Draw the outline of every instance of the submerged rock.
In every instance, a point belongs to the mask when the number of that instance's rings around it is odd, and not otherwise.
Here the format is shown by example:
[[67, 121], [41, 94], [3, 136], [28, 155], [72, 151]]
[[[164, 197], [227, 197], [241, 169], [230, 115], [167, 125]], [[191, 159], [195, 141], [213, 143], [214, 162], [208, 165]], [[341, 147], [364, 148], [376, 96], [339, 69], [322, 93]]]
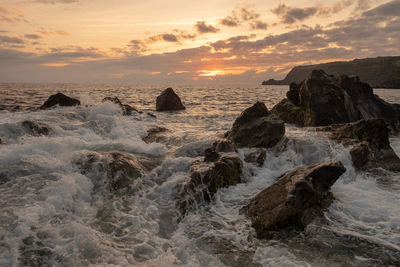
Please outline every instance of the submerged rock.
[[75, 106], [80, 105], [80, 101], [76, 99], [69, 97], [61, 93], [56, 93], [58, 94], [52, 95], [50, 96], [40, 108], [41, 109], [46, 109], [57, 105], [62, 106]]
[[279, 231], [293, 229], [302, 230], [318, 216], [322, 215], [324, 210], [330, 205], [333, 199], [333, 194], [328, 190], [346, 170], [343, 166], [340, 161], [331, 161], [318, 164], [297, 168], [287, 172], [280, 177], [273, 185], [263, 190], [255, 197], [250, 202], [242, 211], [250, 218], [259, 238], [273, 238]]
[[338, 141], [346, 145], [354, 145], [350, 152], [354, 167], [358, 170], [366, 170], [380, 167], [386, 170], [400, 172], [400, 159], [393, 150], [390, 145], [389, 138], [389, 133], [390, 131], [383, 119], [368, 119], [351, 123], [334, 125], [319, 129], [317, 130], [330, 131], [330, 138]]
[[183, 185], [178, 194], [177, 207], [183, 217], [195, 204], [199, 204], [204, 201], [209, 202], [217, 191], [221, 188], [227, 187], [241, 182], [242, 162], [238, 156], [229, 154], [224, 154], [212, 162], [196, 161], [192, 164], [190, 172], [192, 173], [189, 181]]
[[172, 88], [167, 88], [157, 97], [156, 102], [156, 110], [159, 111], [168, 111], [179, 110], [183, 110], [186, 108], [185, 107], [182, 103], [180, 97], [174, 92]]
[[279, 118], [288, 123], [293, 123], [302, 126], [324, 126], [333, 124], [353, 122], [361, 119], [378, 118], [383, 118], [388, 125], [393, 129], [400, 130], [400, 114], [394, 106], [384, 101], [377, 96], [373, 94], [373, 89], [367, 84], [360, 81], [358, 77], [342, 76], [335, 77], [327, 74], [321, 70], [314, 70], [307, 79], [298, 85], [292, 83], [287, 94], [287, 98], [278, 103], [272, 110]]
[[166, 141], [166, 138], [164, 134], [169, 131], [167, 128], [158, 126], [156, 126], [147, 130], [148, 135], [141, 139], [147, 143], [152, 143], [154, 142], [161, 143], [164, 141]]
[[257, 151], [251, 152], [245, 155], [245, 159], [244, 159], [246, 162], [253, 163], [260, 167], [263, 165], [266, 159], [266, 150], [264, 149], [258, 149]]
[[[145, 174], [145, 169], [136, 156], [130, 153], [118, 151], [109, 151], [101, 154], [94, 152], [90, 152], [79, 159], [75, 162], [83, 174], [88, 174], [97, 171], [101, 173], [105, 173], [107, 179], [105, 182], [108, 189], [111, 193], [118, 193], [118, 194], [130, 192], [138, 188], [133, 188], [134, 182]], [[98, 178], [99, 174], [95, 174], [96, 178]], [[99, 181], [96, 181], [100, 184], [103, 184]]]
[[273, 146], [281, 140], [285, 133], [285, 129], [284, 122], [280, 120], [266, 108], [265, 104], [261, 102], [257, 102], [251, 107], [242, 112], [242, 113], [235, 121], [232, 127], [231, 131], [227, 132], [225, 136], [227, 138], [234, 142], [239, 147], [261, 147], [268, 148]]
[[31, 135], [37, 136], [42, 135], [49, 135], [52, 131], [52, 129], [47, 125], [43, 123], [27, 120], [25, 122], [24, 120], [21, 124], [27, 132]]
[[142, 113], [135, 108], [131, 106], [126, 104], [122, 104], [122, 102], [117, 98], [119, 97], [106, 97], [104, 98], [103, 98], [102, 102], [111, 102], [115, 104], [119, 105], [122, 111], [124, 116], [128, 116], [132, 115], [133, 112]]

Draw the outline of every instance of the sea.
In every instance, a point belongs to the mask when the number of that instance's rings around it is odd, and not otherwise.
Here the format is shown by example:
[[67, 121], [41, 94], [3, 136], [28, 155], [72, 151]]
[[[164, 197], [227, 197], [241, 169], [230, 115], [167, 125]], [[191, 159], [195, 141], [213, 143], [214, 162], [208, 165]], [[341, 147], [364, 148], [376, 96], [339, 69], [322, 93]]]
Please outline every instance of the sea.
[[[242, 183], [219, 190], [210, 203], [200, 203], [182, 219], [178, 220], [176, 205], [177, 187], [190, 179], [190, 164], [203, 156], [204, 150], [229, 130], [238, 115], [257, 101], [263, 101], [269, 109], [285, 97], [288, 86], [173, 86], [187, 110], [172, 112], [155, 112], [155, 98], [168, 86], [144, 86], [124, 84], [55, 84], [2, 83], [0, 87], [0, 174], [0, 266], [252, 266], [400, 266], [400, 175], [382, 170], [375, 172], [356, 172], [351, 164], [350, 149], [329, 139], [326, 133], [287, 124], [285, 139], [268, 151], [264, 165], [260, 167], [244, 162]], [[322, 217], [317, 219], [303, 231], [278, 240], [258, 240], [249, 220], [239, 211], [259, 192], [274, 183], [281, 174], [296, 167], [322, 162], [329, 160], [340, 160], [347, 170], [331, 188], [336, 199]], [[107, 170], [100, 168], [83, 174], [77, 163], [87, 152], [100, 154], [107, 151], [122, 151], [159, 160], [158, 166], [138, 179], [136, 190], [126, 194], [113, 194], [103, 189]], [[81, 107], [61, 107], [45, 110], [37, 110], [50, 95], [59, 92], [80, 99]], [[51, 129], [50, 135], [31, 136], [21, 124], [25, 119], [48, 125]], [[118, 105], [101, 101], [105, 96], [117, 97], [124, 103], [135, 107], [143, 112], [124, 117]], [[164, 127], [169, 129], [159, 143], [147, 143], [142, 140], [152, 127]], [[375, 94], [392, 103], [400, 103], [400, 90], [374, 89]], [[392, 136], [389, 142], [400, 157], [400, 137]], [[237, 152], [241, 158], [253, 149], [245, 148]]]

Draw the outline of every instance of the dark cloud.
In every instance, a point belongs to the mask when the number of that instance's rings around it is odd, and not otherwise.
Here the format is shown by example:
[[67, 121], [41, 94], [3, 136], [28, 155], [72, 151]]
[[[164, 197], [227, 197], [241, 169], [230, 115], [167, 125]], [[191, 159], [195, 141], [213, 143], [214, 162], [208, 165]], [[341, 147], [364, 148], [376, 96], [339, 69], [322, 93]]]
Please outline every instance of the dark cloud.
[[223, 19], [219, 20], [219, 23], [222, 25], [230, 27], [235, 27], [239, 25], [240, 23], [239, 19], [235, 17], [229, 16], [228, 16]]
[[331, 14], [337, 13], [352, 4], [352, 1], [344, 1], [336, 4], [332, 6], [326, 7], [309, 7], [299, 8], [287, 6], [284, 4], [279, 4], [279, 6], [271, 10], [271, 12], [277, 15], [283, 23], [288, 24], [292, 24], [298, 21], [302, 21], [309, 18], [313, 16], [327, 16]]
[[212, 33], [216, 33], [221, 30], [211, 25], [207, 25], [204, 21], [198, 21], [195, 25], [195, 27], [198, 33], [201, 34]]
[[25, 34], [24, 37], [30, 39], [39, 40], [37, 39], [42, 39], [42, 36], [41, 36], [37, 34]]
[[5, 44], [23, 44], [24, 42], [24, 40], [20, 38], [16, 37], [12, 37], [3, 35], [1, 36], [0, 37], [0, 43]]
[[147, 42], [155, 42], [159, 41], [174, 42], [178, 42], [178, 39], [175, 34], [167, 33], [163, 34], [161, 34], [150, 37], [147, 40]]
[[264, 22], [258, 20], [254, 20], [256, 21], [250, 23], [251, 28], [254, 30], [266, 30], [268, 26], [268, 24]]

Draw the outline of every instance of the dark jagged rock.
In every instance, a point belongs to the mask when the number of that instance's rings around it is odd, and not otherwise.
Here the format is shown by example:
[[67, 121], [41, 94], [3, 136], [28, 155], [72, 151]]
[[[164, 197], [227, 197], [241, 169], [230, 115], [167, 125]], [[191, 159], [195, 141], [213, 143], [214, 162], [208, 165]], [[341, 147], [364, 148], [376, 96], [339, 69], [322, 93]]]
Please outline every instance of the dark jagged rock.
[[58, 94], [52, 95], [50, 96], [40, 108], [41, 109], [46, 109], [57, 105], [62, 106], [75, 106], [80, 105], [80, 101], [76, 99], [69, 97], [61, 93], [56, 93]]
[[232, 141], [225, 139], [215, 141], [212, 145], [212, 147], [215, 152], [223, 152], [227, 153], [232, 152], [237, 152], [237, 149], [235, 145]]
[[384, 101], [377, 96], [373, 94], [373, 89], [367, 84], [360, 81], [358, 77], [341, 75], [336, 77], [327, 74], [321, 70], [314, 70], [307, 79], [298, 85], [292, 84], [287, 94], [287, 98], [278, 103], [272, 110], [279, 118], [288, 123], [293, 123], [302, 126], [324, 126], [334, 124], [353, 122], [362, 119], [379, 118], [383, 118], [390, 128], [396, 130], [400, 130], [400, 113], [396, 107]]
[[42, 135], [49, 135], [52, 131], [52, 129], [47, 125], [46, 124], [32, 121], [26, 120], [27, 121], [23, 121], [21, 124], [27, 132], [31, 135], [37, 136]]
[[259, 238], [274, 238], [280, 231], [293, 229], [302, 230], [317, 217], [322, 215], [324, 210], [330, 205], [333, 199], [333, 194], [328, 190], [346, 170], [339, 161], [331, 161], [319, 164], [297, 168], [286, 173], [279, 177], [276, 183], [262, 191], [250, 201], [249, 205], [241, 210], [250, 218]]
[[177, 200], [177, 207], [183, 217], [195, 204], [200, 204], [205, 201], [208, 202], [212, 199], [213, 195], [221, 188], [227, 187], [242, 182], [240, 177], [242, 169], [242, 163], [239, 157], [233, 155], [225, 154], [220, 157], [217, 161], [211, 163], [202, 161], [195, 161], [191, 167], [191, 177], [189, 181], [181, 187], [178, 193]]
[[383, 119], [368, 119], [346, 124], [332, 125], [318, 130], [330, 131], [330, 138], [338, 141], [346, 145], [354, 145], [350, 152], [354, 167], [358, 170], [366, 170], [380, 167], [386, 170], [400, 172], [400, 159], [393, 150], [390, 145], [389, 138], [389, 129]]
[[111, 102], [115, 104], [119, 105], [122, 111], [124, 116], [128, 116], [132, 115], [133, 112], [142, 113], [135, 108], [131, 106], [126, 104], [122, 104], [122, 102], [117, 98], [119, 97], [106, 97], [101, 101], [104, 102]]
[[266, 159], [266, 150], [264, 149], [258, 149], [257, 151], [251, 152], [245, 155], [245, 159], [244, 159], [246, 162], [253, 163], [260, 167], [263, 165]]
[[288, 85], [293, 82], [299, 83], [307, 78], [314, 69], [321, 69], [328, 73], [335, 75], [344, 74], [350, 76], [359, 76], [361, 80], [369, 84], [375, 88], [387, 88], [400, 89], [400, 56], [396, 56], [394, 57], [383, 57], [371, 58], [357, 59], [350, 61], [333, 62], [313, 65], [299, 66], [294, 67], [287, 75], [284, 80], [276, 80], [272, 79], [263, 82], [263, 85]]
[[150, 128], [147, 132], [147, 136], [143, 138], [143, 141], [147, 143], [157, 142], [158, 143], [165, 141], [165, 137], [163, 134], [169, 131], [168, 130], [168, 129], [164, 127], [155, 126], [157, 127], [155, 127]]
[[280, 120], [266, 108], [265, 104], [261, 102], [257, 102], [251, 107], [245, 110], [235, 121], [231, 130], [225, 136], [226, 138], [231, 140], [239, 147], [261, 147], [268, 148], [273, 146], [279, 142], [282, 138], [284, 136], [285, 130], [284, 122]]
[[172, 88], [167, 88], [157, 97], [156, 102], [156, 110], [159, 111], [168, 111], [179, 110], [183, 110], [186, 108], [185, 107], [182, 103], [180, 97], [174, 92]]
[[0, 145], [3, 144], [1, 137], [0, 139]]

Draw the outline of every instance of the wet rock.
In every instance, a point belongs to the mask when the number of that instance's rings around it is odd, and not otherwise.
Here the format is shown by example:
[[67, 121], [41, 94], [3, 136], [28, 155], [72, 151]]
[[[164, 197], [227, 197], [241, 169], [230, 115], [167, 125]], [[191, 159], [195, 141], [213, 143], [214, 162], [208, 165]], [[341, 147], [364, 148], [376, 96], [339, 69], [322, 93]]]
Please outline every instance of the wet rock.
[[274, 238], [280, 231], [293, 229], [302, 230], [317, 217], [322, 215], [324, 210], [330, 205], [333, 199], [333, 194], [328, 190], [346, 170], [339, 161], [331, 161], [319, 164], [297, 168], [286, 173], [279, 177], [276, 183], [262, 191], [250, 201], [249, 205], [241, 210], [250, 218], [259, 238]]
[[52, 131], [52, 129], [47, 125], [43, 123], [27, 120], [21, 123], [25, 130], [31, 135], [37, 136], [42, 135], [49, 135]]
[[358, 170], [365, 170], [377, 168], [382, 168], [391, 171], [400, 172], [400, 159], [393, 150], [390, 145], [389, 138], [389, 134], [390, 130], [383, 119], [368, 119], [351, 123], [334, 125], [318, 129], [319, 130], [330, 131], [330, 138], [338, 141], [346, 145], [354, 145], [350, 152], [354, 167]]
[[285, 129], [284, 122], [280, 120], [267, 109], [264, 103], [258, 102], [251, 107], [245, 110], [235, 121], [231, 130], [224, 136], [234, 142], [239, 147], [261, 147], [268, 148], [273, 146], [281, 140], [285, 133]]
[[227, 153], [232, 152], [237, 152], [237, 149], [235, 144], [231, 141], [227, 139], [220, 139], [222, 140], [218, 140], [213, 143], [212, 148], [215, 152], [223, 152]]
[[209, 148], [205, 150], [205, 154], [204, 161], [207, 162], [214, 162], [218, 160], [220, 156], [214, 149]]
[[156, 102], [156, 110], [159, 111], [168, 111], [179, 110], [183, 110], [186, 108], [185, 107], [182, 103], [180, 97], [174, 92], [172, 88], [167, 88], [157, 97]]
[[104, 98], [103, 98], [102, 102], [111, 102], [115, 104], [119, 105], [122, 111], [124, 116], [128, 116], [132, 115], [133, 112], [142, 113], [135, 108], [131, 106], [126, 104], [122, 104], [122, 102], [117, 98], [119, 97], [106, 97]]
[[180, 188], [177, 198], [177, 207], [181, 214], [183, 216], [197, 204], [201, 204], [203, 202], [209, 202], [217, 191], [221, 188], [227, 187], [242, 182], [240, 177], [242, 169], [242, 163], [239, 157], [234, 155], [226, 154], [220, 157], [217, 161], [211, 163], [200, 161], [195, 161], [192, 165], [190, 170], [191, 174], [190, 180]]
[[0, 145], [3, 144], [1, 137], [0, 139]]
[[61, 93], [56, 93], [58, 94], [52, 95], [50, 96], [40, 108], [41, 109], [46, 109], [57, 105], [62, 106], [75, 106], [80, 105], [80, 101], [76, 99], [69, 97]]
[[288, 123], [293, 123], [302, 126], [324, 126], [333, 124], [353, 122], [361, 119], [378, 118], [383, 118], [388, 125], [393, 129], [400, 130], [400, 114], [394, 106], [384, 101], [377, 96], [373, 94], [373, 89], [367, 84], [360, 81], [358, 77], [343, 75], [336, 77], [327, 74], [321, 70], [314, 70], [307, 79], [298, 85], [291, 84], [290, 89], [287, 93], [287, 98], [278, 103], [272, 110], [279, 118]]
[[266, 150], [264, 149], [258, 149], [257, 151], [251, 152], [245, 155], [245, 159], [244, 159], [246, 162], [253, 163], [260, 167], [263, 165], [266, 159]]
[[147, 143], [152, 143], [154, 142], [161, 143], [165, 141], [166, 141], [165, 133], [169, 131], [167, 128], [158, 126], [156, 126], [149, 129], [148, 129], [147, 133], [148, 133], [146, 137], [142, 138], [143, 141]]
[[[82, 157], [76, 160], [75, 164], [76, 164], [84, 175], [89, 174], [94, 172], [105, 173], [107, 179], [105, 182], [110, 192], [119, 194], [131, 192], [137, 189], [133, 187], [136, 180], [145, 174], [145, 169], [136, 156], [130, 153], [118, 151], [109, 151], [101, 154], [94, 152], [89, 152]], [[97, 180], [95, 186], [99, 186], [103, 183]], [[98, 178], [99, 174], [95, 174], [96, 178]]]

